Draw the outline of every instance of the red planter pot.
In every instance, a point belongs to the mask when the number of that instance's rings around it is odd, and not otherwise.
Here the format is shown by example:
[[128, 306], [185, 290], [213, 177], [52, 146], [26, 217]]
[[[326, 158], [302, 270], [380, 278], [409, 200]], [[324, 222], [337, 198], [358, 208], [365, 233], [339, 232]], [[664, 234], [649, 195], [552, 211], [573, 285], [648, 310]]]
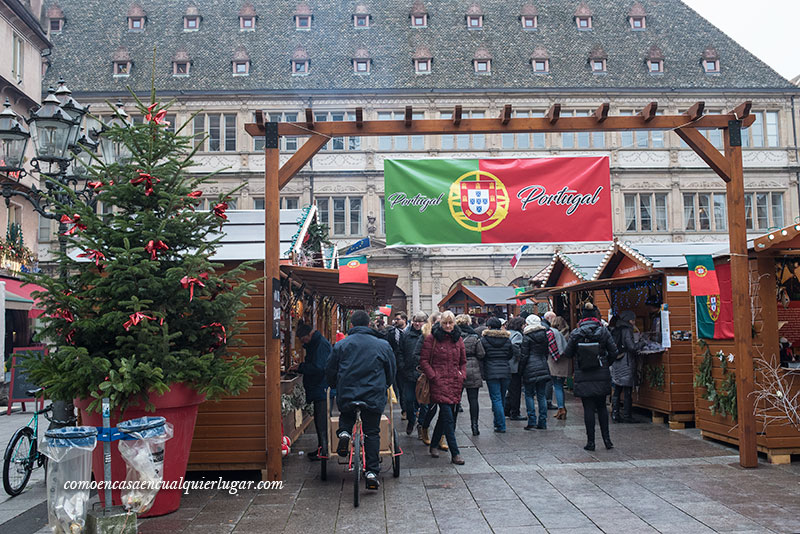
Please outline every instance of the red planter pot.
[[[116, 426], [118, 422], [144, 416], [163, 416], [174, 428], [173, 438], [167, 441], [165, 448], [164, 481], [179, 481], [185, 476], [198, 408], [205, 398], [184, 384], [172, 384], [170, 391], [162, 395], [151, 395], [150, 400], [156, 407], [155, 412], [146, 412], [143, 405], [131, 406], [120, 416], [118, 412], [111, 412], [111, 425]], [[151, 509], [139, 517], [150, 517], [164, 515], [179, 509], [182, 489], [167, 490], [162, 488], [159, 492]], [[85, 410], [92, 400], [76, 399], [74, 403], [80, 411], [82, 425], [102, 427], [102, 414]], [[111, 464], [112, 478], [115, 482], [124, 480], [126, 475], [126, 466], [120, 455], [116, 442], [112, 442], [111, 447], [112, 459]], [[103, 480], [103, 444], [99, 442], [93, 453], [93, 471], [95, 480]], [[112, 490], [112, 504], [117, 505], [121, 504], [120, 490]], [[105, 496], [103, 491], [99, 491], [99, 496], [104, 505]]]

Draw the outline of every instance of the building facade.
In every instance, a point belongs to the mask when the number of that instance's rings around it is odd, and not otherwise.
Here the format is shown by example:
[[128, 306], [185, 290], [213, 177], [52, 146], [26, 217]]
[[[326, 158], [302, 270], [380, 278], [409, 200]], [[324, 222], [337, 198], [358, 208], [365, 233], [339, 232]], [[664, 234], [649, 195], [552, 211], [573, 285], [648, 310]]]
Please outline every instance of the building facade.
[[[464, 118], [498, 117], [507, 103], [518, 117], [541, 117], [554, 102], [562, 104], [562, 116], [588, 116], [603, 102], [610, 102], [610, 115], [636, 114], [651, 101], [658, 102], [659, 113], [680, 114], [697, 101], [705, 101], [706, 113], [726, 113], [745, 100], [752, 100], [756, 123], [743, 132], [747, 225], [754, 236], [792, 221], [798, 214], [797, 87], [788, 82], [678, 0], [632, 2], [545, 0], [527, 2], [442, 0], [435, 2], [344, 1], [333, 5], [320, 1], [169, 2], [116, 0], [62, 0], [47, 7], [61, 19], [47, 21], [54, 47], [43, 82], [49, 86], [63, 75], [79, 102], [92, 104], [92, 112], [110, 114], [105, 101], [120, 98], [138, 121], [127, 86], [146, 100], [152, 79], [161, 99], [175, 98], [169, 121], [198, 138], [197, 172], [221, 171], [203, 193], [208, 197], [240, 187], [235, 203], [237, 209], [264, 209], [264, 140], [250, 137], [243, 129], [259, 109], [275, 121], [306, 121], [305, 109], [313, 109], [313, 121], [353, 120], [355, 107], [363, 108], [365, 121], [401, 119], [406, 106], [412, 106], [413, 119], [451, 118], [455, 105], [462, 106]], [[379, 243], [384, 235], [383, 161], [388, 158], [505, 158], [591, 155], [610, 157], [615, 236], [630, 242], [726, 241], [728, 231], [724, 183], [672, 132], [575, 133], [334, 138], [281, 192], [281, 207], [293, 208], [316, 202], [320, 219], [330, 225], [332, 238], [342, 247], [370, 234]], [[462, 278], [489, 285], [521, 284], [547, 264], [556, 245], [532, 245], [515, 270], [508, 263], [517, 246], [372, 248], [369, 252], [371, 270], [399, 274], [396, 307], [429, 311]], [[284, 162], [302, 145], [304, 138], [285, 137], [281, 139]], [[721, 134], [711, 131], [707, 138], [721, 149]], [[589, 243], [572, 248], [599, 248]]]

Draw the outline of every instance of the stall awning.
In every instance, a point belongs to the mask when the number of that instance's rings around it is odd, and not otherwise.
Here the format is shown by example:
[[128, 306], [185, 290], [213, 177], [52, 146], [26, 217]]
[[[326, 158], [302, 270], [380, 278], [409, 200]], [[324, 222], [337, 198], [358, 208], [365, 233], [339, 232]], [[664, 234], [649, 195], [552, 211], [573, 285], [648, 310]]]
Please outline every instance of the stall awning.
[[35, 318], [41, 315], [44, 310], [40, 308], [39, 303], [30, 294], [37, 291], [45, 291], [47, 290], [35, 284], [26, 284], [22, 281], [14, 279], [0, 277], [0, 281], [6, 283], [6, 305], [8, 309], [25, 310], [29, 310], [29, 317]]
[[369, 272], [369, 284], [339, 284], [339, 274], [338, 270], [286, 265], [281, 265], [281, 271], [296, 281], [305, 284], [308, 290], [314, 291], [320, 295], [332, 298], [339, 304], [346, 307], [374, 307], [384, 305], [391, 301], [398, 275]]

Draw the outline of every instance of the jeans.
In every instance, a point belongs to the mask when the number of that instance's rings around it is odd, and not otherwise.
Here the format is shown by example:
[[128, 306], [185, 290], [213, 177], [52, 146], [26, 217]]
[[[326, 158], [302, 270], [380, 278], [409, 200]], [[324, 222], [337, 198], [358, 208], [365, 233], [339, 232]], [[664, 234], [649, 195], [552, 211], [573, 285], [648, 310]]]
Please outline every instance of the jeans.
[[584, 410], [584, 420], [586, 429], [587, 439], [588, 443], [594, 443], [595, 439], [595, 412], [597, 412], [601, 434], [604, 440], [610, 440], [608, 414], [606, 403], [606, 396], [597, 396], [593, 397], [585, 397], [581, 398]]
[[431, 447], [437, 447], [443, 434], [447, 442], [450, 452], [452, 456], [458, 455], [459, 451], [455, 435], [455, 412], [457, 405], [440, 403], [439, 406], [439, 416], [431, 438]]
[[[629, 387], [614, 385], [612, 396], [612, 415], [618, 418], [621, 417], [625, 419], [632, 419], [632, 387]], [[620, 396], [624, 397], [623, 398], [622, 412], [620, 414]]]
[[494, 426], [496, 430], [505, 431], [506, 429], [505, 416], [503, 402], [510, 380], [508, 377], [501, 379], [487, 379], [486, 381], [491, 401], [494, 418]]
[[313, 401], [314, 413], [314, 424], [318, 439], [318, 444], [321, 455], [327, 457], [329, 451], [328, 446], [327, 425], [326, 400], [319, 400], [317, 401]]
[[415, 424], [417, 415], [416, 414], [419, 406], [416, 400], [415, 387], [416, 389], [416, 381], [407, 380], [401, 378], [399, 388], [401, 392], [400, 401], [402, 410], [405, 411], [409, 424], [413, 426]]
[[519, 416], [521, 412], [520, 407], [520, 400], [522, 393], [522, 375], [519, 373], [513, 373], [511, 376], [507, 392], [505, 396], [504, 413], [512, 417]]
[[552, 404], [554, 388], [552, 377], [546, 381], [546, 385], [545, 396], [548, 404]]
[[[547, 418], [547, 409], [546, 388], [548, 380], [524, 384], [528, 426], [537, 426], [540, 428], [546, 428]], [[536, 415], [536, 404], [537, 400], [539, 409], [538, 422]]]
[[[366, 471], [373, 472], [377, 475], [380, 471], [380, 459], [379, 455], [380, 441], [380, 425], [381, 413], [368, 412], [361, 410], [362, 428], [365, 435], [363, 445], [366, 458]], [[352, 435], [355, 422], [355, 411], [349, 411], [340, 413], [340, 420], [337, 434], [342, 431], [346, 431]]]
[[553, 390], [555, 394], [556, 403], [558, 408], [565, 408], [565, 401], [564, 386], [566, 378], [564, 377], [556, 377], [552, 377], [553, 383]]
[[418, 417], [419, 423], [423, 428], [427, 429], [430, 427], [431, 423], [437, 412], [437, 404], [431, 403], [432, 404], [421, 405], [420, 408]]

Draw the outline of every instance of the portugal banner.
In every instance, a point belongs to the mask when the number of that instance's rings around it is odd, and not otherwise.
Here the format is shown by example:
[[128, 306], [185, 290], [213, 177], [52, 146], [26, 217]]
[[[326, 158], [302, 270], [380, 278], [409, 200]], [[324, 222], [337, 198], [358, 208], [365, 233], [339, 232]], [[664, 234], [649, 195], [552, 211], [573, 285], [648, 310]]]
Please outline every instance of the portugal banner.
[[612, 221], [609, 164], [608, 157], [570, 157], [531, 159], [450, 159], [386, 160], [384, 164], [386, 235], [387, 245], [423, 245], [454, 244], [607, 241], [612, 240]]
[[707, 339], [734, 339], [731, 274], [730, 263], [718, 265], [716, 271], [719, 287], [719, 295], [694, 296], [698, 338]]

